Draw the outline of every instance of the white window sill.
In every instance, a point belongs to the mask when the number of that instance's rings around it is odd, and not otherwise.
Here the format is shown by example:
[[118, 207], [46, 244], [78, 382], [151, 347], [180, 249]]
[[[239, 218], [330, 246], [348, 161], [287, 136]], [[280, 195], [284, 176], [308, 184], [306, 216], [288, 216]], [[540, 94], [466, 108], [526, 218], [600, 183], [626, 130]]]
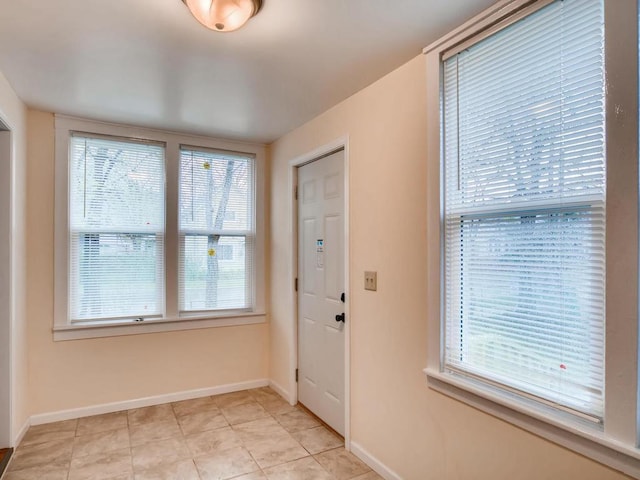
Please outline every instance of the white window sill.
[[623, 472], [636, 478], [640, 478], [640, 450], [634, 446], [625, 444], [605, 435], [600, 425], [537, 403], [477, 382], [470, 381], [464, 377], [427, 368], [423, 370], [427, 377], [429, 387], [441, 393], [537, 435]]
[[266, 322], [266, 314], [262, 312], [245, 312], [234, 314], [226, 313], [222, 316], [186, 316], [178, 318], [148, 319], [142, 322], [133, 320], [105, 323], [96, 322], [81, 324], [53, 326], [53, 341], [60, 341], [106, 337], [152, 333], [220, 327], [257, 324]]

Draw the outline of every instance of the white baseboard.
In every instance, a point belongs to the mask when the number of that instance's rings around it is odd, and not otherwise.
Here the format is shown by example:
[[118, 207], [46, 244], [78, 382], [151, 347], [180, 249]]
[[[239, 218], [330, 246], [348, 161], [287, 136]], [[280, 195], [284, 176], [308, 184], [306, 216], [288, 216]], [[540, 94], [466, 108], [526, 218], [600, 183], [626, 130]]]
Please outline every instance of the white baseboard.
[[31, 424], [30, 418], [27, 419], [22, 426], [18, 432], [13, 440], [13, 444], [9, 445], [15, 450], [11, 456], [3, 474], [0, 474], [0, 480], [1, 480], [9, 469], [11, 464], [15, 457], [15, 451], [20, 444], [22, 440], [26, 434]]
[[116, 402], [53, 412], [33, 415], [30, 419], [30, 425], [37, 425], [72, 419], [90, 416], [155, 405], [209, 396], [262, 387], [270, 385], [268, 379], [259, 379], [250, 381], [192, 390]]
[[361, 446], [355, 442], [351, 442], [350, 447], [352, 453], [366, 464], [378, 474], [386, 480], [402, 480], [402, 478], [396, 473], [385, 465], [379, 460], [372, 455]]
[[276, 382], [272, 380], [269, 380], [269, 386], [288, 402], [293, 405], [293, 403], [291, 403], [291, 400], [289, 392], [282, 387], [281, 385]]
[[13, 448], [16, 448], [20, 443], [24, 437], [28, 430], [31, 425], [31, 421], [30, 418], [28, 418], [18, 432], [14, 439]]

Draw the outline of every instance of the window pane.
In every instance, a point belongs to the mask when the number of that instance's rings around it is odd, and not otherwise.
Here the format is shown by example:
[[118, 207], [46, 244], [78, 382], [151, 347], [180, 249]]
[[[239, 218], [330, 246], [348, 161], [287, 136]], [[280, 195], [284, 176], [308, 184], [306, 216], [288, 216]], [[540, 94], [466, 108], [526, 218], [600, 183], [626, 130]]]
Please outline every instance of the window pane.
[[72, 230], [129, 231], [141, 232], [146, 231], [164, 231], [164, 148], [159, 145], [136, 143], [98, 138], [91, 138], [74, 136], [71, 140], [70, 191], [70, 225]]
[[180, 172], [180, 226], [181, 230], [220, 231], [249, 231], [253, 229], [252, 207], [253, 185], [252, 164], [254, 159], [238, 156], [202, 151], [183, 149], [181, 153]]
[[496, 383], [599, 418], [603, 413], [605, 163], [604, 158], [603, 5], [601, 1], [560, 0], [444, 61], [445, 244], [446, 308], [445, 368]]
[[451, 58], [445, 63], [446, 152], [448, 176], [446, 188], [451, 208], [523, 206], [547, 201], [552, 204], [560, 199], [583, 197], [601, 197], [604, 191], [604, 150], [603, 15], [601, 1], [586, 2], [567, 0], [557, 2]]
[[161, 235], [141, 234], [74, 233], [71, 238], [71, 254], [72, 258], [71, 279], [71, 320], [78, 320], [163, 315], [163, 295], [162, 290], [164, 282], [163, 257], [163, 239]]
[[579, 210], [464, 218], [447, 221], [448, 257], [464, 259], [448, 266], [449, 285], [456, 294], [448, 297], [447, 308], [448, 317], [458, 319], [447, 324], [447, 357], [450, 365], [582, 411], [602, 410], [603, 340], [601, 325], [604, 314], [604, 304], [600, 299], [603, 287], [603, 269], [593, 267], [604, 263], [604, 216], [602, 210]]
[[154, 316], [162, 316], [164, 309], [164, 148], [159, 145], [133, 142], [117, 139], [94, 138], [74, 135], [71, 140], [69, 188], [71, 244], [70, 251], [70, 320], [89, 320]]
[[198, 311], [220, 309], [239, 309], [251, 307], [250, 291], [251, 277], [247, 269], [247, 249], [252, 244], [244, 237], [227, 237], [215, 235], [187, 235], [181, 237], [183, 262], [181, 284], [184, 290], [183, 297], [183, 311]]

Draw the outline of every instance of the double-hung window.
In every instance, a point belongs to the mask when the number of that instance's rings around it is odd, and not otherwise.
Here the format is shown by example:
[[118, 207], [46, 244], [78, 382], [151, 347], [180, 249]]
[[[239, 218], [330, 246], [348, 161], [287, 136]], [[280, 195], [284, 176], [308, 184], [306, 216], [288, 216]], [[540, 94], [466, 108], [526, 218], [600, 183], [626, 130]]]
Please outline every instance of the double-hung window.
[[165, 158], [163, 144], [144, 142], [74, 133], [70, 139], [69, 170], [69, 271], [69, 318], [72, 323], [87, 321], [113, 320], [133, 318], [163, 317], [164, 309]]
[[59, 116], [56, 120], [56, 202], [55, 315], [54, 338], [61, 340], [136, 333], [246, 324], [264, 322], [264, 233], [263, 202], [256, 201], [263, 193], [263, 147], [101, 123]]
[[631, 474], [640, 476], [640, 452], [638, 448], [638, 286], [637, 249], [638, 183], [637, 54], [638, 3], [612, 0], [504, 0], [427, 49], [429, 118], [429, 229], [441, 232], [439, 245], [429, 245], [429, 355], [426, 373], [432, 387]]
[[183, 146], [180, 151], [180, 203], [179, 208], [180, 240], [180, 311], [190, 313], [214, 310], [251, 308], [253, 291], [252, 285], [254, 229], [253, 203], [254, 179], [254, 160], [250, 156]]
[[444, 154], [445, 368], [530, 395], [599, 419], [603, 413], [604, 268], [604, 206], [605, 196], [604, 127], [603, 3], [565, 0], [550, 5], [506, 29], [460, 51], [445, 55], [443, 104]]

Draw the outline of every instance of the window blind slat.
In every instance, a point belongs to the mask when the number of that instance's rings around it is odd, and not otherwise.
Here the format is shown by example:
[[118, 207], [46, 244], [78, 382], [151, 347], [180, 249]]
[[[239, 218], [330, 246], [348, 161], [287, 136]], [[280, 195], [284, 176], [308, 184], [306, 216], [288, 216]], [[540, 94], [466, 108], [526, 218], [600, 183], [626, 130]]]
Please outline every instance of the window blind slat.
[[555, 2], [446, 60], [443, 65], [444, 83], [443, 93], [445, 278], [445, 368], [489, 381], [597, 418], [603, 417], [604, 334], [605, 182], [604, 142], [603, 11], [602, 1], [566, 0]]

